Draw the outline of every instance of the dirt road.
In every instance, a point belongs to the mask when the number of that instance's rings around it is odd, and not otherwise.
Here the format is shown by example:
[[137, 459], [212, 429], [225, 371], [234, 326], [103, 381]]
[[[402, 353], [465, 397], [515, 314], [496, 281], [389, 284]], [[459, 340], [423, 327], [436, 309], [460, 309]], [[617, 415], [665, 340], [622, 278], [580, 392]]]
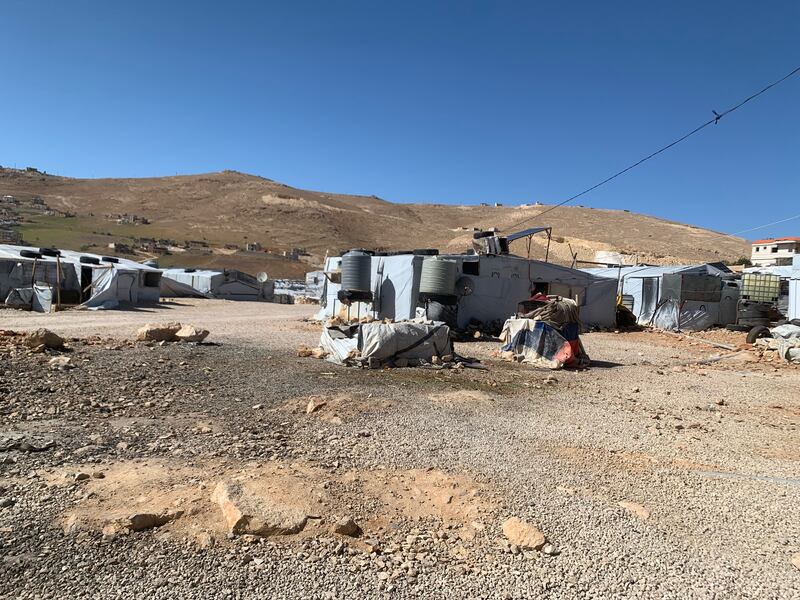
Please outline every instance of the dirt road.
[[[0, 356], [0, 437], [23, 436], [42, 451], [0, 450], [0, 594], [11, 597], [290, 598], [388, 597], [401, 598], [797, 598], [800, 573], [800, 519], [796, 518], [800, 491], [800, 369], [757, 360], [751, 352], [725, 353], [690, 339], [647, 333], [584, 335], [584, 343], [595, 364], [588, 371], [549, 373], [495, 359], [492, 342], [459, 344], [458, 352], [481, 359], [489, 370], [357, 370], [295, 356], [297, 344], [315, 345], [320, 327], [301, 320], [313, 307], [199, 301], [153, 313], [1, 314], [2, 328], [47, 327], [76, 338], [98, 333], [116, 340], [72, 343], [71, 368], [50, 367], [51, 355], [32, 354], [7, 337]], [[206, 326], [220, 345], [149, 345], [124, 342], [141, 322], [164, 319]], [[226, 493], [253, 498], [277, 511], [284, 535], [248, 535], [245, 528], [233, 532], [219, 498]], [[528, 545], [505, 535], [504, 524], [513, 516], [540, 530], [547, 543]], [[335, 532], [337, 522], [351, 518], [363, 532], [355, 537]]]

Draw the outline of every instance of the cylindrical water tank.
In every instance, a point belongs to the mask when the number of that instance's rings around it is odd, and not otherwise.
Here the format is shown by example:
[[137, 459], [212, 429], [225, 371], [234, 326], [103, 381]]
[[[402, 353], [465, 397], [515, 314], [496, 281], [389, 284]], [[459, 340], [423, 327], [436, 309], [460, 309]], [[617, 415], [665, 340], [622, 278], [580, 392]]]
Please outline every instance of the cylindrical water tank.
[[420, 284], [420, 293], [430, 296], [455, 296], [455, 286], [457, 265], [455, 261], [432, 256], [431, 258], [425, 258], [422, 265]]
[[349, 292], [370, 292], [371, 288], [371, 255], [361, 250], [351, 250], [342, 256], [341, 265], [341, 290]]

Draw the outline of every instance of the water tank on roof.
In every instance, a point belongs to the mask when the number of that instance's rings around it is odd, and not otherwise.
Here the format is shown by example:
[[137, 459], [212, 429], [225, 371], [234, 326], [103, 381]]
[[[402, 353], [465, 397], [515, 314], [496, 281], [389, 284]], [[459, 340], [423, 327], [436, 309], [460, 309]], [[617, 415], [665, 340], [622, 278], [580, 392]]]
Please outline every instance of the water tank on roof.
[[455, 296], [455, 289], [457, 265], [455, 261], [436, 257], [424, 258], [422, 265], [420, 284], [420, 294], [424, 297], [446, 297]]
[[341, 290], [348, 292], [369, 293], [371, 288], [371, 255], [362, 250], [351, 250], [342, 256], [341, 265]]

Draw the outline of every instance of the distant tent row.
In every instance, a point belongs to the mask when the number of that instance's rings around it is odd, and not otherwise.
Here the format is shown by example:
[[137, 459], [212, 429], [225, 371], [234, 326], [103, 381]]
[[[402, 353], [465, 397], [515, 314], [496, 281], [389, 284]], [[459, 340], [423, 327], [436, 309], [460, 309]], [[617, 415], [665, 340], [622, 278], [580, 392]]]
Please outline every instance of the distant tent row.
[[48, 312], [52, 304], [79, 306], [90, 309], [115, 308], [120, 305], [137, 305], [158, 303], [161, 297], [190, 297], [238, 300], [271, 300], [275, 282], [259, 279], [238, 270], [173, 269], [162, 270], [153, 266], [118, 257], [104, 256], [86, 252], [7, 245], [0, 245], [0, 304]]
[[271, 300], [273, 285], [271, 281], [260, 281], [255, 277], [238, 270], [180, 269], [175, 268], [163, 270], [162, 287], [162, 297], [192, 296], [233, 300]]

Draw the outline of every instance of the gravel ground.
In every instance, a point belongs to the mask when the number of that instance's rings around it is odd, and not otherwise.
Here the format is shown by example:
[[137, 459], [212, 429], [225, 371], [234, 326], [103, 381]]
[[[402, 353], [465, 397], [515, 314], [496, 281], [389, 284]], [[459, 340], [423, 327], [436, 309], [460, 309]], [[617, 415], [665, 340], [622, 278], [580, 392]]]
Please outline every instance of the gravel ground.
[[[587, 371], [549, 373], [496, 360], [492, 342], [459, 344], [459, 353], [481, 359], [489, 370], [356, 370], [294, 355], [298, 344], [315, 345], [320, 328], [302, 320], [313, 307], [241, 303], [183, 302], [148, 312], [29, 314], [0, 312], [1, 328], [26, 329], [45, 326], [71, 339], [67, 353], [31, 354], [10, 337], [0, 347], [0, 441], [18, 433], [35, 444], [55, 443], [43, 451], [0, 450], [0, 596], [12, 598], [396, 597], [443, 598], [798, 598], [800, 568], [791, 563], [800, 550], [799, 475], [800, 369], [756, 359], [751, 352], [728, 353], [690, 339], [651, 333], [591, 333], [582, 338], [595, 366]], [[210, 492], [218, 481], [235, 476], [262, 477], [302, 498], [289, 484], [296, 480], [319, 496], [318, 515], [299, 535], [262, 537], [228, 534]], [[169, 524], [136, 532], [105, 535], [93, 525], [64, 533], [65, 517], [75, 511], [99, 522], [113, 509], [132, 512], [155, 488], [177, 506], [196, 493], [197, 507]], [[210, 328], [209, 345], [125, 343], [142, 322], [176, 320]], [[500, 527], [509, 516], [537, 525], [550, 543], [540, 552], [509, 544]], [[351, 516], [365, 531], [358, 539], [331, 533], [330, 525], [343, 516]], [[68, 356], [71, 368], [60, 370], [48, 365], [52, 356]], [[309, 415], [305, 408], [311, 396], [326, 404]]]

